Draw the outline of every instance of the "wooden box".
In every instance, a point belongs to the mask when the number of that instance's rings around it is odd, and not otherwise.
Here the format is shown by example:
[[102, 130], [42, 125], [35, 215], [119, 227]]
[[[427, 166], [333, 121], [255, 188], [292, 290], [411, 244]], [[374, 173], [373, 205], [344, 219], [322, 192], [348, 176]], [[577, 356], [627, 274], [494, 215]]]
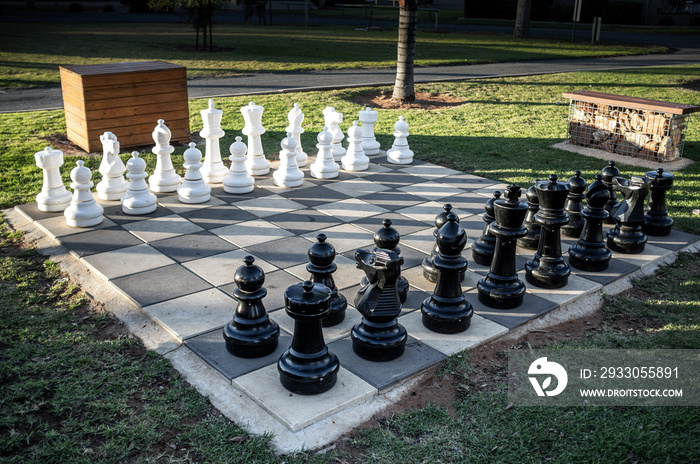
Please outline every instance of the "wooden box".
[[116, 135], [122, 148], [138, 147], [154, 144], [151, 134], [157, 124], [158, 119], [163, 119], [172, 133], [171, 144], [188, 142], [190, 136], [187, 85], [185, 67], [162, 61], [147, 61], [90, 65], [60, 66], [60, 73], [68, 139], [88, 152], [100, 151], [102, 147], [99, 136], [108, 130]]

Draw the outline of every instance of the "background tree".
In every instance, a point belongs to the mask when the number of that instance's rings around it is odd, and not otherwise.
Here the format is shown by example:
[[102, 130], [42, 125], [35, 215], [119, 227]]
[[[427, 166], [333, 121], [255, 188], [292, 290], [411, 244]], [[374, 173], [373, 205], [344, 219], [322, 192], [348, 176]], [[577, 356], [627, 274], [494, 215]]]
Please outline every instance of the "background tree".
[[531, 0], [518, 0], [514, 32], [514, 36], [518, 38], [524, 38], [529, 36], [529, 25], [531, 9]]
[[213, 51], [212, 19], [214, 12], [220, 9], [223, 5], [225, 0], [148, 0], [148, 6], [154, 11], [167, 11], [172, 10], [176, 5], [184, 8], [187, 14], [188, 21], [194, 25], [196, 32], [195, 49], [200, 49], [200, 30], [202, 33], [201, 49], [206, 50], [208, 45], [209, 50]]
[[399, 32], [397, 50], [397, 66], [396, 77], [392, 100], [403, 102], [415, 101], [414, 76], [414, 64], [416, 33], [417, 17], [418, 5], [416, 0], [399, 0]]

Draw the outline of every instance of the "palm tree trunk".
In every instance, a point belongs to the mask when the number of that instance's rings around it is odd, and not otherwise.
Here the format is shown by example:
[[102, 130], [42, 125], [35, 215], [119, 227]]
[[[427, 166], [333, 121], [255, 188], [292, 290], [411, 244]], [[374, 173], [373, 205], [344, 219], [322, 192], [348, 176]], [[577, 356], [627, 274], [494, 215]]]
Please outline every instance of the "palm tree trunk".
[[417, 0], [400, 0], [399, 31], [397, 50], [397, 69], [394, 89], [392, 100], [404, 102], [409, 102], [415, 100], [414, 79], [414, 63], [416, 32], [417, 14]]

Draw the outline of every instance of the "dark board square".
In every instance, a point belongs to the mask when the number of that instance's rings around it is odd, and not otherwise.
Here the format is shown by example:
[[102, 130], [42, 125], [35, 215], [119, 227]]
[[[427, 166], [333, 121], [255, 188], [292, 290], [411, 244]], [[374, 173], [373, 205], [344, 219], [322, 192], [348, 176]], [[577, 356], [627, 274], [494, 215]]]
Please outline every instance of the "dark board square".
[[338, 201], [350, 198], [349, 196], [331, 189], [319, 185], [318, 186], [296, 189], [285, 190], [283, 196], [287, 198], [303, 205], [309, 208], [318, 205], [327, 203], [334, 200]]
[[648, 235], [648, 244], [656, 246], [675, 251], [680, 249], [690, 244], [699, 241], [700, 237], [692, 234], [672, 229], [670, 234], [666, 236], [654, 236]]
[[252, 246], [246, 247], [251, 253], [266, 261], [271, 263], [281, 269], [292, 267], [302, 263], [307, 262], [307, 254], [309, 247], [314, 243], [303, 238], [294, 236], [271, 241]]
[[289, 347], [291, 343], [291, 336], [281, 331], [276, 350], [269, 355], [258, 358], [242, 358], [235, 356], [228, 351], [223, 336], [223, 329], [220, 328], [188, 339], [184, 341], [185, 345], [228, 379], [231, 380], [264, 367], [268, 365], [276, 363], [279, 358]]
[[397, 230], [401, 236], [406, 235], [426, 229], [426, 224], [413, 218], [392, 212], [393, 213], [382, 213], [372, 217], [355, 220], [351, 223], [362, 227], [373, 233], [379, 229], [383, 228], [383, 221], [387, 219], [392, 221], [391, 226]]
[[478, 290], [474, 289], [466, 293], [468, 301], [472, 304], [475, 313], [486, 318], [511, 329], [540, 316], [558, 307], [557, 304], [544, 299], [529, 293], [525, 294], [523, 302], [519, 307], [512, 309], [501, 309], [491, 308], [482, 304], [479, 300], [478, 295]]
[[143, 307], [211, 288], [211, 285], [180, 265], [171, 265], [111, 280], [114, 285]]
[[241, 222], [258, 219], [256, 216], [233, 205], [220, 205], [207, 208], [197, 209], [179, 214], [187, 219], [206, 230], [222, 227]]
[[364, 196], [362, 200], [388, 210], [394, 211], [427, 202], [424, 198], [418, 197], [402, 191], [391, 189]]
[[118, 227], [113, 227], [109, 228], [101, 229], [65, 236], [59, 238], [60, 243], [80, 257], [114, 250], [121, 248], [142, 244], [142, 241], [130, 233]]
[[[303, 209], [267, 217], [266, 220], [284, 229], [297, 235], [302, 235], [306, 233], [328, 228], [341, 224], [342, 221], [313, 209]], [[325, 189], [327, 192], [332, 190]]]
[[[572, 267], [571, 270], [573, 275], [575, 275], [594, 281], [603, 285], [606, 285], [639, 269], [639, 266], [633, 264], [622, 260], [616, 259], [613, 254], [613, 258], [609, 261], [609, 265], [606, 270], [597, 272], [585, 271]], [[568, 263], [568, 253], [565, 257]]]
[[151, 246], [167, 256], [178, 262], [184, 262], [234, 250], [239, 248], [234, 245], [206, 231], [202, 231], [194, 234], [179, 235], [171, 238], [155, 241], [150, 243]]
[[398, 188], [410, 185], [414, 185], [425, 180], [409, 174], [398, 171], [388, 171], [390, 172], [370, 174], [363, 177], [364, 180], [375, 182], [388, 187], [394, 188]]
[[342, 366], [369, 383], [381, 391], [400, 381], [419, 373], [444, 359], [446, 355], [410, 337], [406, 343], [405, 352], [397, 359], [387, 362], [372, 362], [359, 357], [353, 352], [351, 339], [347, 337], [329, 344], [329, 350], [337, 355]]
[[29, 203], [31, 204], [19, 205], [15, 206], [15, 209], [19, 211], [28, 218], [33, 221], [35, 221], [52, 217], [59, 215], [63, 215], [63, 211], [55, 212], [49, 212], [39, 211], [37, 203]]
[[121, 204], [117, 204], [104, 207], [104, 213], [105, 217], [111, 220], [116, 224], [125, 224], [137, 221], [145, 220], [158, 217], [161, 217], [173, 214], [173, 211], [159, 205], [154, 212], [144, 215], [130, 215], [123, 212]]

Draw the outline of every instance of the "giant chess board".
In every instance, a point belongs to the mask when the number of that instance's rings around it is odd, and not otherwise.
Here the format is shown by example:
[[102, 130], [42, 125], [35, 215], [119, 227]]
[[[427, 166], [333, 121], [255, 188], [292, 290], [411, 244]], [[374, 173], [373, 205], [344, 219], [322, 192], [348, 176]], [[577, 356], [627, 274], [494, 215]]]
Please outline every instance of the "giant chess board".
[[[506, 188], [502, 183], [415, 160], [411, 165], [388, 164], [384, 155], [373, 158], [368, 171], [342, 173], [335, 179], [310, 178], [307, 164], [303, 186], [296, 188], [275, 187], [271, 175], [257, 177], [255, 189], [250, 194], [232, 195], [215, 186], [208, 203], [192, 205], [180, 203], [176, 194], [158, 194], [158, 210], [146, 216], [123, 215], [119, 202], [98, 201], [105, 209], [105, 222], [93, 228], [69, 228], [62, 213], [40, 212], [35, 203], [15, 208], [37, 227], [69, 250], [105, 282], [117, 289], [178, 341], [196, 372], [215, 371], [226, 386], [223, 402], [231, 401], [234, 418], [258, 434], [265, 429], [296, 442], [298, 448], [319, 446], [336, 437], [323, 424], [342, 424], [349, 429], [368, 414], [343, 415], [359, 404], [368, 404], [394, 387], [457, 352], [482, 344], [549, 312], [571, 310], [587, 296], [599, 294], [631, 274], [672, 258], [674, 253], [697, 243], [700, 237], [676, 231], [666, 237], [651, 237], [642, 255], [614, 255], [607, 271], [595, 273], [573, 269], [567, 286], [553, 291], [529, 286], [523, 304], [514, 310], [499, 310], [486, 307], [478, 302], [476, 285], [489, 269], [473, 263], [469, 247], [463, 252], [470, 265], [462, 287], [475, 312], [470, 328], [462, 334], [444, 335], [429, 332], [421, 323], [420, 304], [435, 288], [423, 277], [421, 263], [434, 246], [434, 219], [445, 203], [451, 203], [471, 243], [483, 229], [484, 204], [494, 191]], [[287, 287], [310, 278], [306, 270], [307, 251], [322, 231], [337, 251], [335, 282], [349, 303], [346, 319], [340, 325], [323, 329], [325, 341], [341, 362], [338, 384], [326, 393], [310, 397], [291, 394], [280, 385], [276, 362], [290, 342], [294, 322], [285, 312], [283, 295]], [[402, 272], [411, 287], [399, 321], [410, 334], [405, 353], [395, 361], [375, 363], [360, 358], [353, 353], [349, 332], [361, 315], [351, 306], [364, 273], [355, 267], [354, 250], [373, 247], [373, 234], [388, 217], [401, 235], [400, 249], [405, 261]], [[226, 350], [221, 328], [231, 320], [236, 306], [234, 274], [248, 254], [266, 272], [266, 310], [282, 329], [278, 351], [259, 359], [236, 358]], [[524, 263], [534, 251], [518, 249], [517, 266], [524, 282]], [[562, 245], [564, 252], [573, 241], [564, 239]], [[279, 449], [288, 450], [295, 446], [281, 444]]]

